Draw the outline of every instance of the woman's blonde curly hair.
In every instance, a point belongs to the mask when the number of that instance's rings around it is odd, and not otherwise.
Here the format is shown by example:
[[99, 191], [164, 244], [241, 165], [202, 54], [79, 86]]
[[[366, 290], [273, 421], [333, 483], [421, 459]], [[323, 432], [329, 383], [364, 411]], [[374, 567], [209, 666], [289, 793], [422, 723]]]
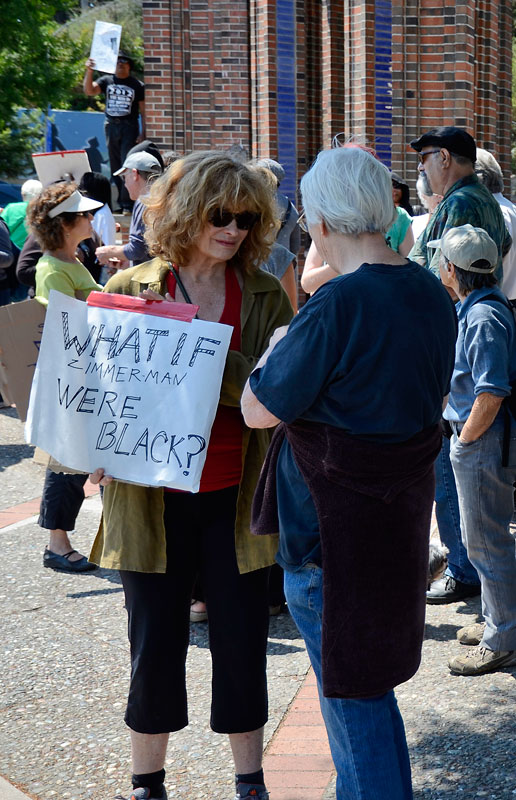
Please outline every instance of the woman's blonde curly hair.
[[29, 231], [33, 234], [44, 251], [54, 251], [60, 249], [64, 243], [67, 223], [73, 224], [76, 214], [59, 214], [53, 218], [48, 217], [48, 212], [65, 200], [77, 189], [77, 184], [65, 182], [47, 186], [39, 196], [30, 201], [27, 210], [26, 220]]
[[141, 199], [145, 205], [144, 218], [146, 228], [145, 237], [150, 254], [181, 266], [187, 264], [191, 248], [214, 212], [218, 210], [226, 209], [233, 212], [248, 211], [260, 214], [259, 218], [249, 231], [236, 254], [229, 263], [248, 273], [257, 270], [268, 257], [275, 238], [278, 225], [278, 215], [275, 197], [276, 186], [268, 170], [237, 162], [224, 152], [201, 151], [193, 153], [171, 164], [164, 174], [152, 184], [148, 195]]

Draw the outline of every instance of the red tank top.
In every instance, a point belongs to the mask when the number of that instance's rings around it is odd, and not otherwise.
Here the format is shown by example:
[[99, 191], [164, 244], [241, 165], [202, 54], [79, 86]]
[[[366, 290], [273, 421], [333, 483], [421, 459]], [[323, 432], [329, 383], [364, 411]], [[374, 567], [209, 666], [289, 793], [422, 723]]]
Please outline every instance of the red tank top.
[[[219, 405], [212, 428], [206, 459], [200, 483], [200, 492], [214, 491], [236, 485], [240, 482], [242, 466], [242, 440], [243, 420], [239, 408]], [[219, 322], [233, 326], [233, 330], [229, 349], [241, 352], [241, 324], [240, 320], [242, 292], [233, 268], [227, 267], [225, 271], [225, 304]], [[171, 270], [167, 276], [167, 291], [175, 299], [176, 287], [176, 280]]]

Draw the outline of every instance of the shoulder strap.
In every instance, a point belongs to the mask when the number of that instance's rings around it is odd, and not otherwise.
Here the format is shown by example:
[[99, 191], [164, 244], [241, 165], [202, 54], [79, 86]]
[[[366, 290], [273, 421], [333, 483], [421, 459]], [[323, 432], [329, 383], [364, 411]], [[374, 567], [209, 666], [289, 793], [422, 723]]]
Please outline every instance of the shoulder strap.
[[288, 200], [288, 204], [283, 217], [281, 224], [280, 231], [284, 228], [290, 217], [291, 213], [292, 205], [291, 201], [287, 198]]

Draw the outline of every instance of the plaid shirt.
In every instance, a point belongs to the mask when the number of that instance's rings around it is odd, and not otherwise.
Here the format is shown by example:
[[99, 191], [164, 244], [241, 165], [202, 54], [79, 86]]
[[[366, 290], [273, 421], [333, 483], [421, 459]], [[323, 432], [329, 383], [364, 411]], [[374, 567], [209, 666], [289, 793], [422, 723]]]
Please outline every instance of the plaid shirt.
[[426, 227], [415, 243], [409, 255], [411, 259], [430, 270], [439, 277], [439, 267], [440, 249], [427, 248], [427, 242], [441, 237], [451, 228], [460, 226], [467, 223], [486, 230], [498, 247], [499, 257], [495, 275], [500, 283], [503, 275], [502, 258], [511, 247], [512, 239], [506, 227], [499, 205], [489, 190], [480, 182], [474, 174], [459, 180], [451, 187], [435, 210]]

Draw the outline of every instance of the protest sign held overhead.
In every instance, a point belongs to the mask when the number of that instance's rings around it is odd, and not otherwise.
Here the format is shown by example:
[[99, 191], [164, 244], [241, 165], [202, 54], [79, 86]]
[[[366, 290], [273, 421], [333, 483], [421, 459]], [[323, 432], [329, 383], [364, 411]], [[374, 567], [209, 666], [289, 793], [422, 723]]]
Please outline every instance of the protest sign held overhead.
[[59, 180], [69, 180], [79, 182], [85, 172], [89, 172], [91, 169], [87, 153], [83, 150], [72, 150], [70, 151], [60, 151], [41, 153], [33, 153], [32, 158], [38, 178], [45, 187]]
[[31, 395], [26, 428], [26, 440], [38, 446], [68, 467], [90, 473], [100, 467], [115, 478], [153, 486], [164, 486], [197, 492], [219, 398], [223, 372], [232, 330], [231, 326], [192, 319], [198, 307], [177, 303], [150, 303], [139, 298], [93, 292], [85, 303], [52, 290]]
[[118, 53], [119, 51], [122, 27], [114, 23], [96, 20], [90, 55], [89, 57], [95, 61], [95, 69], [101, 72], [110, 73], [115, 73]]

